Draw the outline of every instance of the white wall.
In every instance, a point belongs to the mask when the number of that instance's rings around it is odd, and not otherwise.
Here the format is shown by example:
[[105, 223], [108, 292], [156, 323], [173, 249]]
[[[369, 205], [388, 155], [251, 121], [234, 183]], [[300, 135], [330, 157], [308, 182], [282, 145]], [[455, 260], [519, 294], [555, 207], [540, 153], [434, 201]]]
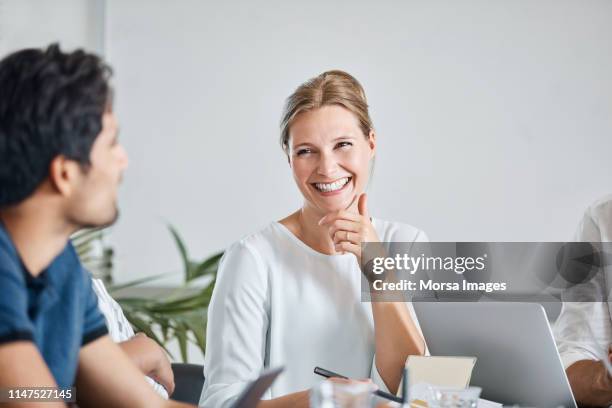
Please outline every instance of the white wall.
[[104, 49], [103, 38], [104, 31], [103, 16], [105, 7], [104, 0], [0, 0], [0, 55], [3, 56], [8, 53], [25, 47], [43, 47], [53, 42], [60, 42], [63, 49], [83, 48], [100, 53]]
[[122, 281], [150, 274], [179, 269], [179, 260], [163, 222], [172, 222], [181, 230], [193, 254], [200, 258], [295, 210], [301, 202], [278, 142], [278, 124], [284, 100], [300, 82], [330, 68], [342, 68], [354, 74], [365, 86], [378, 136], [379, 148], [370, 205], [375, 217], [409, 222], [425, 230], [432, 240], [564, 240], [570, 237], [586, 205], [612, 190], [612, 1], [502, 0], [434, 1], [268, 2], [132, 1], [107, 0], [107, 56], [116, 70], [117, 110], [122, 126], [121, 136], [131, 160], [122, 191], [122, 217], [112, 236], [118, 255], [117, 280]]
[[112, 235], [118, 256], [117, 281], [179, 269], [178, 257], [163, 222], [173, 222], [184, 235], [194, 255], [201, 258], [297, 208], [301, 201], [278, 143], [278, 122], [285, 97], [302, 81], [329, 68], [342, 68], [356, 75], [366, 87], [380, 144], [370, 202], [375, 216], [412, 223], [424, 229], [433, 240], [564, 240], [571, 235], [583, 209], [594, 199], [612, 191], [612, 162], [606, 154], [612, 147], [612, 1], [503, 0], [343, 2], [311, 1], [305, 4], [235, 2], [228, 4], [195, 1], [41, 0], [0, 0], [0, 54], [59, 41], [66, 48], [82, 47], [106, 54], [116, 71], [117, 109], [122, 125], [122, 139], [132, 158], [121, 196], [123, 215]]
[[[278, 143], [278, 123], [284, 99], [300, 82], [330, 68], [342, 68], [354, 74], [365, 85], [379, 139], [377, 166], [371, 192], [373, 216], [412, 223], [424, 229], [432, 240], [563, 240], [570, 237], [584, 208], [593, 200], [612, 191], [612, 118], [612, 1], [507, 0], [336, 2], [231, 2], [115, 0], [0, 0], [0, 56], [20, 48], [60, 41], [64, 48], [82, 47], [106, 54], [115, 69], [116, 106], [122, 125], [122, 139], [132, 159], [121, 194], [122, 217], [111, 238], [117, 252], [116, 280], [121, 281], [179, 269], [180, 262], [163, 222], [172, 222], [181, 230], [194, 255], [201, 258], [299, 207], [300, 198]], [[193, 362], [202, 362], [194, 348], [189, 348]], [[165, 283], [178, 283], [179, 274]]]

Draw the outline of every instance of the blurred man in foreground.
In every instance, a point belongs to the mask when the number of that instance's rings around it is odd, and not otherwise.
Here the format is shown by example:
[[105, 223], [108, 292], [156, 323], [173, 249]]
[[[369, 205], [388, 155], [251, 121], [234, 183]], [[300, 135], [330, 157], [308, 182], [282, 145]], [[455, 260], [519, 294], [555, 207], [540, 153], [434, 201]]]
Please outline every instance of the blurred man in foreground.
[[[112, 94], [108, 81], [111, 71], [97, 56], [80, 51], [62, 53], [57, 45], [45, 50], [29, 49], [14, 53], [0, 61], [0, 390], [21, 387], [76, 387], [76, 399], [80, 407], [149, 407], [182, 405], [159, 397], [145, 381], [143, 375], [110, 338], [87, 272], [83, 269], [69, 240], [70, 235], [81, 228], [109, 225], [119, 216], [116, 204], [118, 186], [127, 163], [127, 154], [117, 140], [117, 123], [112, 110]], [[45, 407], [65, 406], [63, 401], [43, 403]], [[21, 406], [22, 402], [14, 398], [13, 406]]]

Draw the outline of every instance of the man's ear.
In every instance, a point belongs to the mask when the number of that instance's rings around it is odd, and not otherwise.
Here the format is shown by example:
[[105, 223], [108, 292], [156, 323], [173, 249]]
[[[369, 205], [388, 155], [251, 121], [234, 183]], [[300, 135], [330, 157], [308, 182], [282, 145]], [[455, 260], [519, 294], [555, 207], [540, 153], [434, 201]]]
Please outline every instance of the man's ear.
[[49, 167], [49, 179], [52, 186], [60, 195], [68, 196], [72, 193], [78, 179], [81, 175], [80, 165], [76, 161], [68, 159], [65, 156], [59, 155], [52, 160]]
[[368, 143], [370, 147], [371, 151], [371, 158], [375, 156], [376, 150], [376, 134], [374, 130], [372, 128], [368, 136]]

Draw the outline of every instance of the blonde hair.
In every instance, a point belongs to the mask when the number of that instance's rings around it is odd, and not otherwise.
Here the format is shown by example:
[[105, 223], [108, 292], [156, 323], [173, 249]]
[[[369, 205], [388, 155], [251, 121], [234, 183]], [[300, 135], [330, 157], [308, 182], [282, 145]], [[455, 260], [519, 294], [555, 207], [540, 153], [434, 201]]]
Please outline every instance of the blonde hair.
[[367, 139], [373, 126], [369, 113], [366, 96], [362, 86], [352, 75], [340, 70], [331, 70], [323, 73], [303, 83], [287, 98], [280, 126], [281, 130], [280, 141], [281, 146], [287, 155], [289, 155], [289, 130], [294, 120], [299, 114], [329, 105], [339, 105], [353, 113], [357, 118], [364, 135]]

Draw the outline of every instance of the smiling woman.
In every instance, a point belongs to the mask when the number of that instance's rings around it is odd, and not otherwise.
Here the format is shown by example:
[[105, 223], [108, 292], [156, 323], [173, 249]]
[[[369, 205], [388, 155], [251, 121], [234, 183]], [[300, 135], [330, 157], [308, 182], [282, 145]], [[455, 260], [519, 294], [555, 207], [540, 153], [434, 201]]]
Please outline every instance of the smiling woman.
[[313, 367], [320, 366], [359, 379], [369, 378], [384, 390], [395, 392], [399, 386], [401, 370], [408, 355], [424, 353], [424, 343], [411, 305], [403, 303], [361, 302], [361, 242], [410, 242], [426, 239], [424, 233], [408, 225], [370, 218], [365, 192], [376, 150], [376, 138], [363, 89], [356, 79], [343, 71], [328, 71], [304, 83], [288, 98], [281, 125], [281, 145], [286, 154], [295, 181], [303, 197], [303, 206], [295, 212], [262, 230], [240, 240], [227, 250], [220, 264], [216, 286], [209, 309], [205, 363], [205, 382], [200, 405], [226, 406], [239, 395], [245, 384], [256, 378], [264, 367], [286, 366], [286, 372], [270, 389], [260, 407], [308, 407], [308, 392], [319, 380], [313, 373]]
[[292, 123], [289, 138], [288, 156], [297, 183], [309, 206], [314, 206], [324, 212], [340, 207], [346, 209], [354, 203], [355, 191], [364, 191], [368, 177], [368, 164], [375, 152], [375, 134], [370, 130], [365, 138], [356, 118], [350, 111], [339, 105], [329, 105], [303, 113], [296, 117]]

